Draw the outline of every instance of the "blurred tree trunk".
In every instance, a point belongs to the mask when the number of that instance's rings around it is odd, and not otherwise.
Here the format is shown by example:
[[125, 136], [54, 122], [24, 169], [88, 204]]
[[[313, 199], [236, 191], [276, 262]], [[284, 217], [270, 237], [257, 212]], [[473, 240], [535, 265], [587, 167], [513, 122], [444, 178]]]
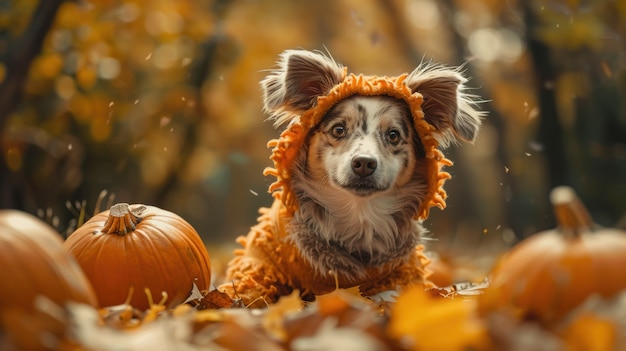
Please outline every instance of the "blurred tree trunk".
[[179, 183], [179, 176], [181, 171], [186, 169], [193, 154], [195, 148], [199, 143], [201, 136], [201, 128], [197, 127], [199, 123], [198, 120], [204, 118], [211, 118], [210, 114], [206, 111], [202, 102], [202, 87], [207, 79], [210, 77], [217, 62], [227, 54], [222, 53], [229, 50], [223, 48], [233, 45], [232, 38], [228, 37], [222, 28], [224, 19], [230, 4], [230, 0], [216, 0], [212, 8], [217, 20], [214, 32], [202, 43], [198, 54], [190, 69], [188, 84], [192, 87], [195, 94], [193, 98], [195, 102], [195, 113], [194, 120], [186, 119], [185, 134], [176, 164], [168, 174], [160, 187], [154, 192], [152, 201], [158, 204], [167, 203], [167, 198]]
[[44, 40], [53, 23], [57, 12], [63, 0], [41, 0], [37, 6], [34, 12], [30, 23], [20, 38], [5, 38], [4, 40], [9, 48], [7, 53], [1, 60], [5, 65], [7, 69], [6, 77], [0, 86], [0, 130], [4, 130], [7, 118], [15, 107], [19, 103], [22, 93], [24, 84], [31, 64], [34, 58], [39, 54]]
[[[611, 25], [607, 14], [615, 11], [611, 2], [589, 8], [600, 21], [606, 21], [603, 34], [595, 38], [596, 43], [591, 44], [581, 39], [574, 45], [561, 47], [536, 36], [540, 28], [554, 28], [557, 23], [547, 23], [537, 16], [539, 9], [533, 7], [532, 2], [524, 2], [523, 8], [527, 34], [527, 43], [536, 76], [536, 88], [540, 111], [539, 124], [537, 134], [538, 141], [543, 145], [548, 174], [547, 185], [548, 189], [561, 185], [570, 185], [574, 187], [596, 221], [605, 226], [615, 226], [621, 216], [625, 216], [626, 176], [626, 110], [624, 100], [626, 69], [618, 63], [624, 47], [624, 34], [622, 25]], [[571, 100], [561, 102], [556, 96], [567, 94], [556, 89], [569, 89], [557, 83], [566, 74], [575, 77], [574, 84], [585, 89], [572, 89]], [[571, 103], [571, 111], [564, 105]], [[571, 121], [571, 125], [562, 121]]]
[[[0, 135], [4, 132], [8, 118], [21, 100], [23, 89], [32, 61], [39, 53], [43, 43], [53, 23], [59, 8], [64, 0], [41, 0], [38, 4], [26, 29], [19, 38], [6, 37], [2, 39], [7, 48], [7, 52], [0, 59], [6, 67], [6, 77], [0, 85]], [[0, 154], [0, 208], [20, 208], [24, 191], [16, 190], [11, 179], [11, 173], [4, 159], [4, 154]]]
[[559, 120], [555, 90], [557, 78], [557, 73], [550, 54], [550, 48], [537, 38], [533, 34], [539, 23], [530, 2], [524, 2], [523, 6], [528, 50], [534, 67], [537, 98], [540, 113], [539, 128], [537, 135], [538, 142], [544, 147], [548, 176], [548, 188], [550, 189], [556, 186], [570, 184], [571, 180], [568, 176], [570, 169], [564, 146], [564, 134]]

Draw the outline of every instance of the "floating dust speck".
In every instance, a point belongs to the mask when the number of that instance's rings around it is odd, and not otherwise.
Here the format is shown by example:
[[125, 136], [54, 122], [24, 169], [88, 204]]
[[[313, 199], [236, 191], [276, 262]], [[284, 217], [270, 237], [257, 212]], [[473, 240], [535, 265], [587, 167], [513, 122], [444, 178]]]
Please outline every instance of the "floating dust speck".
[[529, 147], [532, 151], [539, 152], [543, 150], [544, 148], [543, 144], [539, 142], [535, 141], [530, 141], [528, 145], [529, 145]]
[[163, 127], [169, 125], [171, 121], [171, 117], [169, 116], [163, 116], [160, 120], [160, 126]]

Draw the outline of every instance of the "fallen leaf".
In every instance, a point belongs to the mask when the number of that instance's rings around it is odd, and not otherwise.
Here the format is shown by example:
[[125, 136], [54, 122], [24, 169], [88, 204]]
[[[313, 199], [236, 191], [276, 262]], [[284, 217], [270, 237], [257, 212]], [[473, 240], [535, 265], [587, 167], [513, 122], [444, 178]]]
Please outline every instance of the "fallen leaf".
[[380, 304], [388, 302], [392, 303], [396, 301], [399, 291], [395, 290], [387, 290], [368, 297], [370, 299], [374, 302]]
[[537, 323], [526, 321], [521, 321], [515, 314], [508, 311], [498, 311], [490, 313], [486, 317], [487, 323], [494, 347], [493, 350], [522, 351], [532, 350], [535, 351], [545, 351], [566, 350], [561, 342], [556, 335], [545, 329], [541, 325]]
[[210, 291], [204, 296], [197, 301], [197, 307], [199, 310], [208, 309], [216, 309], [223, 308], [238, 307], [238, 301], [230, 297], [227, 293], [221, 292], [216, 289]]
[[483, 294], [484, 290], [489, 287], [489, 279], [485, 277], [482, 281], [478, 282], [462, 282], [454, 284], [444, 287], [439, 287], [428, 289], [428, 292], [433, 296], [438, 296], [447, 298], [462, 297], [471, 298]]
[[128, 351], [153, 350], [157, 351], [164, 350], [172, 350], [191, 351], [211, 349], [218, 349], [215, 344], [209, 343], [200, 345], [190, 342], [193, 335], [191, 316], [174, 318], [170, 316], [163, 316], [147, 324], [143, 324], [138, 328], [131, 330], [115, 328], [100, 322], [100, 317], [97, 311], [90, 306], [76, 303], [68, 303], [66, 310], [70, 326], [68, 333], [70, 339], [76, 341], [81, 349], [88, 350], [112, 351], [123, 350]]
[[278, 340], [285, 341], [288, 337], [284, 324], [284, 319], [287, 315], [295, 313], [302, 310], [303, 306], [303, 302], [300, 297], [299, 291], [295, 290], [289, 295], [283, 296], [274, 304], [269, 306], [263, 318], [262, 325], [267, 333]]
[[360, 295], [360, 293], [355, 294], [353, 291], [342, 289], [337, 289], [330, 293], [316, 296], [315, 304], [322, 315], [338, 315], [352, 307], [358, 306], [361, 308], [365, 305], [371, 305], [368, 300]]
[[477, 350], [488, 350], [490, 342], [485, 323], [476, 316], [476, 301], [463, 299], [445, 299], [432, 297], [419, 286], [413, 286], [401, 292], [395, 305], [392, 306], [388, 329], [390, 334], [396, 338], [408, 340], [412, 350], [439, 350], [437, 351], [470, 349]]
[[204, 296], [200, 290], [199, 289], [195, 282], [192, 282], [192, 290], [187, 298], [183, 303], [185, 304], [187, 303], [194, 302], [203, 298]]
[[567, 346], [567, 349], [571, 351], [598, 350], [616, 350], [615, 346], [616, 342], [617, 331], [616, 324], [612, 321], [590, 313], [585, 313], [580, 315], [571, 323], [566, 328], [562, 335], [564, 342]]
[[216, 325], [210, 330], [214, 336], [213, 342], [226, 350], [239, 351], [256, 351], [260, 350], [267, 351], [282, 351], [286, 350], [265, 334], [256, 329], [243, 326], [233, 321], [227, 321]]
[[320, 326], [318, 332], [312, 336], [295, 338], [289, 348], [294, 351], [327, 351], [331, 350], [352, 351], [378, 351], [387, 350], [386, 346], [374, 337], [357, 328], [345, 327], [339, 327], [336, 318], [326, 318]]

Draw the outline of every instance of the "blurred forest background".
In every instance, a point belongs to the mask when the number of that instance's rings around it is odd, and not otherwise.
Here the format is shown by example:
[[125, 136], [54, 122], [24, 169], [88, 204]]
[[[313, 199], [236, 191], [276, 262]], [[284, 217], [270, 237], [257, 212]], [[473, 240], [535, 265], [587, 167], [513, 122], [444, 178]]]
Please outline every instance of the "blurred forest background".
[[175, 212], [193, 224], [209, 246], [230, 243], [254, 224], [258, 207], [271, 204], [267, 189], [270, 182], [261, 172], [270, 162], [266, 142], [277, 135], [262, 113], [259, 82], [283, 50], [293, 48], [327, 50], [354, 73], [393, 75], [412, 70], [424, 58], [451, 65], [464, 65], [474, 91], [488, 101], [481, 106], [489, 112], [476, 144], [453, 147], [444, 153], [456, 164], [447, 170], [454, 176], [447, 184], [448, 208], [444, 211], [433, 210], [426, 224], [441, 251], [486, 250], [505, 246], [538, 231], [555, 226], [547, 197], [551, 187], [567, 184], [575, 187], [599, 224], [626, 228], [626, 1], [618, 0], [340, 0], [271, 0], [1, 0], [0, 9], [0, 208], [15, 208], [40, 215], [66, 236], [80, 221], [81, 207], [87, 218], [110, 201], [151, 204]]

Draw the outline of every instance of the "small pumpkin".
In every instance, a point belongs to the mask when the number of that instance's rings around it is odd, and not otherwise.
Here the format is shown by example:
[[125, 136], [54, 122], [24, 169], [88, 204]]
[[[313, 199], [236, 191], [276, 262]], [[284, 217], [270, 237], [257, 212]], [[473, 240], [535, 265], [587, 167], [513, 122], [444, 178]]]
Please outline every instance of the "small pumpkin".
[[194, 283], [201, 290], [209, 290], [211, 275], [209, 254], [201, 238], [193, 227], [178, 215], [158, 207], [143, 205], [130, 205], [126, 203], [119, 203], [91, 218], [69, 236], [65, 243], [65, 247], [76, 259], [96, 290], [101, 308], [122, 304], [128, 301], [133, 307], [143, 310], [149, 309], [149, 300], [146, 294], [147, 289], [155, 300], [160, 300], [162, 295], [167, 298], [165, 302], [167, 307], [172, 308], [184, 302], [190, 294]]
[[52, 317], [48, 312], [36, 307], [37, 296], [43, 296], [60, 306], [71, 301], [97, 306], [96, 296], [87, 278], [71, 255], [63, 248], [63, 241], [58, 233], [50, 226], [35, 216], [16, 210], [0, 210], [0, 266], [2, 270], [0, 277], [0, 326], [18, 348], [23, 350], [54, 348], [55, 346], [43, 342], [44, 335], [53, 335], [57, 342], [62, 337], [65, 327], [62, 322]]
[[519, 243], [501, 258], [492, 271], [490, 286], [480, 298], [481, 310], [486, 311], [511, 307], [523, 318], [537, 319], [547, 325], [559, 321], [569, 312], [593, 294], [609, 297], [626, 288], [626, 275], [623, 270], [626, 265], [626, 232], [618, 229], [600, 228], [594, 224], [588, 212], [571, 187], [556, 187], [551, 193], [550, 197], [558, 224], [557, 228], [535, 234]]

